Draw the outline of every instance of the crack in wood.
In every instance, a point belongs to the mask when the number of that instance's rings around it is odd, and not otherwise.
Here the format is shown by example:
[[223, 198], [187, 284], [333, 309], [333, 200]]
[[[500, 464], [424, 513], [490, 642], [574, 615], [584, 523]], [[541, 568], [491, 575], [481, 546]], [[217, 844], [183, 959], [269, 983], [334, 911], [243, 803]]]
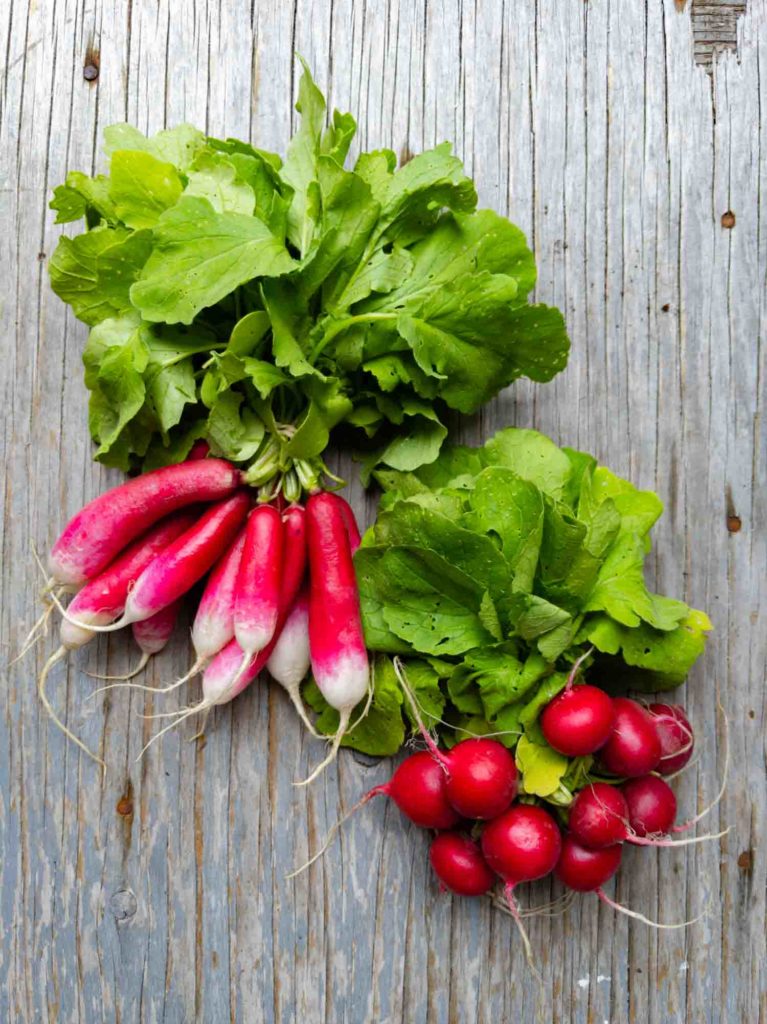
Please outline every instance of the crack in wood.
[[[692, 0], [691, 9], [695, 61], [711, 71], [716, 56], [721, 52], [737, 50], [738, 19], [745, 13], [747, 5], [746, 0], [735, 2], [728, 0]], [[677, 0], [676, 6], [681, 10], [687, 5], [688, 0]]]

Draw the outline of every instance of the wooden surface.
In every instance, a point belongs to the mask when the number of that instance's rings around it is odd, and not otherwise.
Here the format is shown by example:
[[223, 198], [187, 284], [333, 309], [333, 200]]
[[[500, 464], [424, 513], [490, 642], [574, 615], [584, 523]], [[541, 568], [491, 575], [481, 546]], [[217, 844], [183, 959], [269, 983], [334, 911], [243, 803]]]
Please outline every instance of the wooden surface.
[[[335, 104], [356, 114], [364, 146], [390, 144], [403, 155], [447, 138], [455, 141], [487, 204], [507, 212], [529, 233], [540, 267], [538, 296], [564, 307], [574, 344], [570, 366], [551, 386], [517, 386], [459, 431], [472, 442], [508, 422], [541, 428], [560, 442], [591, 450], [615, 470], [659, 491], [667, 506], [652, 559], [657, 586], [709, 611], [716, 627], [706, 658], [679, 693], [701, 736], [699, 761], [677, 783], [683, 814], [705, 805], [717, 792], [725, 758], [718, 697], [730, 719], [731, 783], [707, 828], [732, 828], [723, 841], [671, 851], [628, 850], [615, 891], [619, 900], [664, 922], [708, 915], [685, 931], [652, 932], [585, 897], [565, 917], [533, 920], [529, 929], [545, 984], [539, 999], [510, 920], [483, 903], [440, 896], [429, 875], [426, 838], [381, 801], [351, 821], [325, 860], [295, 882], [284, 879], [342, 812], [392, 768], [348, 753], [308, 792], [291, 785], [319, 755], [280, 693], [259, 684], [213, 718], [204, 750], [173, 734], [137, 765], [133, 760], [155, 726], [138, 716], [161, 703], [123, 694], [88, 702], [87, 670], [123, 670], [136, 656], [123, 636], [105, 640], [53, 672], [50, 692], [66, 720], [112, 765], [106, 781], [40, 714], [33, 679], [55, 639], [3, 676], [0, 692], [1, 876], [0, 1021], [113, 1022], [529, 1022], [720, 1022], [765, 1022], [765, 662], [767, 651], [766, 453], [764, 416], [767, 241], [767, 0], [751, 0], [739, 26], [739, 49], [719, 56], [711, 75], [695, 64], [690, 6], [674, 0], [440, 0], [89, 0], [3, 0], [0, 11], [0, 250], [4, 500], [2, 627], [3, 657], [12, 655], [36, 613], [32, 543], [44, 549], [79, 505], [119, 478], [90, 462], [80, 355], [86, 334], [48, 289], [45, 264], [59, 233], [45, 202], [68, 168], [99, 167], [98, 137], [104, 125], [125, 118], [150, 131], [185, 120], [282, 150], [292, 122], [293, 50], [304, 53]], [[151, 670], [150, 681], [172, 678], [189, 660], [184, 634]], [[523, 904], [542, 902], [560, 890], [548, 881], [521, 893]], [[354, 484], [357, 509], [369, 518], [373, 508]]]

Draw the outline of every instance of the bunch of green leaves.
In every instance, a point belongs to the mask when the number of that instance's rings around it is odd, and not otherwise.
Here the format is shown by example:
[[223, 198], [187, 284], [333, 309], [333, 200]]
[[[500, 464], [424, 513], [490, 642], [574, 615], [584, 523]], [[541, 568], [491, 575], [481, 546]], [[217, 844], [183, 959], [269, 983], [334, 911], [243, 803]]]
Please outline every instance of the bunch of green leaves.
[[[609, 689], [656, 691], [678, 686], [703, 650], [710, 625], [707, 615], [671, 598], [650, 592], [644, 580], [644, 561], [650, 549], [650, 531], [663, 509], [657, 494], [639, 490], [582, 452], [560, 447], [534, 430], [504, 429], [482, 447], [446, 446], [435, 462], [409, 473], [380, 470], [376, 475], [384, 491], [377, 519], [355, 557], [367, 644], [378, 655], [374, 709], [376, 718], [345, 738], [348, 745], [373, 753], [389, 752], [404, 741], [405, 725], [401, 692], [390, 659], [398, 654], [424, 711], [425, 724], [434, 725], [447, 745], [471, 734], [495, 734], [515, 751], [526, 792], [567, 803], [572, 787], [583, 784], [591, 759], [568, 760], [547, 747], [537, 722], [540, 711], [564, 686], [573, 663], [583, 655], [587, 678]], [[333, 726], [331, 711], [310, 691], [312, 706], [322, 711], [321, 728]]]
[[444, 410], [473, 411], [520, 375], [545, 382], [565, 366], [569, 344], [559, 311], [526, 302], [535, 281], [534, 260], [519, 229], [492, 210], [478, 210], [475, 187], [447, 142], [397, 167], [394, 152], [385, 149], [359, 154], [351, 170], [344, 167], [356, 128], [352, 115], [335, 112], [327, 125], [325, 100], [305, 67], [299, 90], [300, 125], [282, 158], [243, 141], [211, 138], [187, 124], [148, 138], [127, 124], [112, 125], [104, 134], [109, 173], [89, 177], [75, 170], [53, 194], [58, 223], [84, 219], [84, 233], [61, 239], [49, 265], [52, 288], [92, 330], [83, 357], [91, 396], [89, 421], [99, 460], [123, 468], [148, 468], [182, 459], [196, 438], [206, 438], [215, 452], [251, 468], [253, 483], [293, 472], [304, 486], [316, 478], [331, 430], [342, 422], [352, 426], [366, 452], [366, 472], [379, 465], [407, 472], [436, 459], [445, 437]]

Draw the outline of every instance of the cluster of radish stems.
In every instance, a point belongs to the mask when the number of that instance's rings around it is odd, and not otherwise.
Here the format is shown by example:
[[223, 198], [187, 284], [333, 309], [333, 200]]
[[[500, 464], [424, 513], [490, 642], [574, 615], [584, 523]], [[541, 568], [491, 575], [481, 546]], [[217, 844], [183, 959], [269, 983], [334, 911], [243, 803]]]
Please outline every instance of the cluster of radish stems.
[[[69, 651], [83, 646], [97, 634], [130, 626], [143, 655], [135, 670], [110, 685], [140, 686], [130, 681], [169, 640], [182, 598], [203, 576], [207, 578], [192, 627], [195, 661], [186, 674], [168, 686], [139, 688], [167, 693], [202, 672], [202, 700], [188, 707], [156, 716], [173, 719], [149, 743], [182, 721], [233, 699], [265, 668], [287, 691], [308, 730], [317, 735], [302, 703], [300, 687], [310, 668], [323, 697], [340, 715], [328, 755], [302, 784], [312, 781], [335, 756], [354, 708], [373, 696], [352, 557], [361, 538], [350, 506], [330, 490], [312, 493], [304, 505], [279, 499], [255, 503], [240, 470], [224, 460], [209, 457], [205, 445], [196, 447], [186, 462], [134, 478], [91, 501], [71, 520], [50, 552], [45, 598], [49, 606], [24, 644], [24, 654], [44, 627], [52, 607], [61, 611], [61, 644], [45, 665], [39, 679], [39, 694], [52, 718], [83, 751], [104, 765], [56, 716], [44, 689], [51, 667]], [[657, 928], [677, 928], [694, 923], [659, 924], [613, 901], [602, 888], [619, 869], [624, 843], [667, 848], [720, 838], [727, 832], [681, 839], [672, 838], [697, 824], [721, 799], [727, 775], [715, 800], [688, 822], [676, 825], [677, 801], [666, 779], [685, 769], [693, 752], [695, 735], [679, 705], [641, 704], [578, 681], [581, 659], [573, 668], [566, 687], [541, 711], [540, 726], [550, 747], [568, 757], [595, 755], [607, 781], [590, 780], [566, 808], [548, 809], [522, 791], [513, 753], [495, 737], [471, 737], [441, 750], [424, 725], [422, 711], [398, 658], [393, 665], [427, 749], [408, 755], [386, 784], [374, 787], [333, 827], [325, 843], [295, 875], [321, 857], [343, 821], [377, 794], [388, 795], [412, 823], [435, 832], [429, 858], [442, 888], [464, 896], [490, 896], [513, 915], [534, 970], [522, 917], [565, 909], [576, 892], [595, 892], [605, 904]], [[515, 886], [553, 874], [567, 887], [565, 896], [545, 906], [521, 912], [514, 896]], [[67, 592], [75, 594], [65, 609], [60, 598]], [[504, 898], [494, 892], [501, 880]]]
[[[58, 718], [45, 692], [50, 668], [70, 651], [82, 647], [96, 635], [130, 626], [143, 656], [135, 670], [111, 684], [168, 693], [202, 672], [202, 700], [189, 707], [156, 716], [174, 719], [150, 740], [150, 744], [179, 722], [234, 699], [266, 667], [274, 679], [285, 687], [307, 728], [317, 735], [301, 700], [300, 687], [310, 668], [326, 701], [339, 712], [339, 725], [327, 756], [304, 782], [311, 782], [335, 756], [353, 709], [372, 693], [352, 557], [361, 537], [351, 508], [341, 496], [328, 490], [312, 493], [304, 505], [278, 498], [268, 502], [254, 500], [241, 471], [225, 460], [207, 457], [207, 446], [199, 446], [185, 462], [136, 477], [91, 501], [69, 522], [50, 552], [44, 599], [49, 605], [23, 646], [23, 654], [43, 630], [53, 607], [61, 613], [60, 646], [46, 663], [38, 681], [39, 694], [52, 719], [86, 753], [105, 766]], [[166, 687], [145, 687], [129, 682], [170, 639], [182, 599], [203, 577], [207, 578], [192, 626], [195, 662], [184, 676]], [[75, 594], [65, 609], [60, 600], [67, 591]]]

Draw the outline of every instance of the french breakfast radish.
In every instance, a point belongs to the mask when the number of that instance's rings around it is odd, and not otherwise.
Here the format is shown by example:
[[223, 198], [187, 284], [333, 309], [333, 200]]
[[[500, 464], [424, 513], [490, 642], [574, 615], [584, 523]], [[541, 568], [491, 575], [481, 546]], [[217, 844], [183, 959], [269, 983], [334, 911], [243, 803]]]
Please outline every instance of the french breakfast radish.
[[496, 876], [487, 863], [477, 842], [461, 832], [449, 831], [440, 834], [432, 841], [429, 854], [432, 867], [440, 882], [440, 888], [449, 890], [462, 896], [480, 896], [492, 889], [496, 881]]
[[361, 621], [359, 598], [347, 525], [338, 501], [332, 494], [320, 493], [310, 496], [306, 505], [307, 544], [310, 572], [309, 628], [312, 669], [315, 681], [326, 701], [339, 712], [339, 724], [328, 755], [302, 784], [309, 784], [335, 758], [353, 709], [367, 694], [370, 683], [370, 670]]
[[52, 548], [49, 559], [49, 567], [54, 581], [64, 584], [80, 584], [99, 574], [127, 545], [159, 520], [184, 506], [195, 503], [216, 501], [229, 497], [242, 485], [243, 474], [231, 464], [221, 459], [204, 459], [161, 468], [130, 480], [108, 491], [91, 501], [71, 519]]
[[615, 716], [613, 702], [607, 693], [597, 687], [585, 684], [569, 687], [551, 700], [542, 713], [540, 723], [545, 738], [553, 749], [568, 757], [584, 756], [595, 752], [607, 742], [611, 732]]
[[132, 624], [131, 629], [134, 641], [142, 653], [139, 661], [135, 667], [127, 673], [119, 675], [101, 675], [90, 673], [91, 678], [102, 680], [126, 681], [132, 679], [144, 669], [152, 657], [163, 650], [171, 638], [178, 616], [181, 603], [180, 599], [149, 618]]
[[266, 664], [267, 669], [274, 680], [285, 689], [302, 721], [313, 736], [319, 737], [308, 716], [301, 697], [300, 688], [310, 668], [308, 594], [304, 591], [299, 594], [271, 648], [271, 653]]
[[690, 722], [680, 705], [671, 705], [660, 703], [649, 704], [648, 710], [654, 721], [661, 748], [661, 757], [656, 770], [663, 775], [669, 775], [677, 772], [689, 762], [694, 749], [694, 734]]
[[[211, 507], [203, 513], [197, 521], [162, 552], [155, 557], [136, 581], [127, 598], [123, 616], [111, 625], [91, 627], [98, 632], [109, 632], [150, 617], [185, 594], [218, 560], [231, 543], [244, 520], [250, 505], [250, 498], [245, 492], [241, 492]], [[62, 609], [62, 613], [67, 620], [77, 626], [83, 625], [70, 611]]]
[[349, 544], [353, 555], [359, 547], [361, 542], [361, 536], [354, 512], [348, 502], [340, 495], [336, 493], [329, 492], [329, 496], [337, 503], [346, 526]]
[[61, 645], [47, 660], [38, 678], [38, 692], [43, 705], [55, 724], [86, 753], [103, 765], [103, 761], [91, 752], [58, 718], [47, 696], [46, 681], [51, 668], [70, 651], [82, 647], [94, 637], [95, 633], [91, 627], [110, 622], [123, 612], [129, 593], [136, 581], [156, 557], [190, 528], [196, 517], [192, 511], [182, 511], [170, 516], [131, 544], [106, 570], [83, 586], [68, 605], [81, 622], [78, 626], [64, 619], [60, 628]]
[[657, 767], [661, 757], [661, 747], [654, 721], [648, 711], [637, 702], [628, 698], [616, 697], [613, 701], [615, 716], [613, 727], [607, 742], [600, 751], [600, 760], [606, 769], [617, 776], [636, 777], [649, 773]]
[[235, 591], [234, 622], [234, 634], [243, 652], [242, 661], [243, 670], [254, 656], [268, 645], [275, 635], [280, 609], [280, 586], [283, 556], [283, 528], [282, 517], [275, 507], [262, 504], [251, 511], [245, 530], [245, 539]]

